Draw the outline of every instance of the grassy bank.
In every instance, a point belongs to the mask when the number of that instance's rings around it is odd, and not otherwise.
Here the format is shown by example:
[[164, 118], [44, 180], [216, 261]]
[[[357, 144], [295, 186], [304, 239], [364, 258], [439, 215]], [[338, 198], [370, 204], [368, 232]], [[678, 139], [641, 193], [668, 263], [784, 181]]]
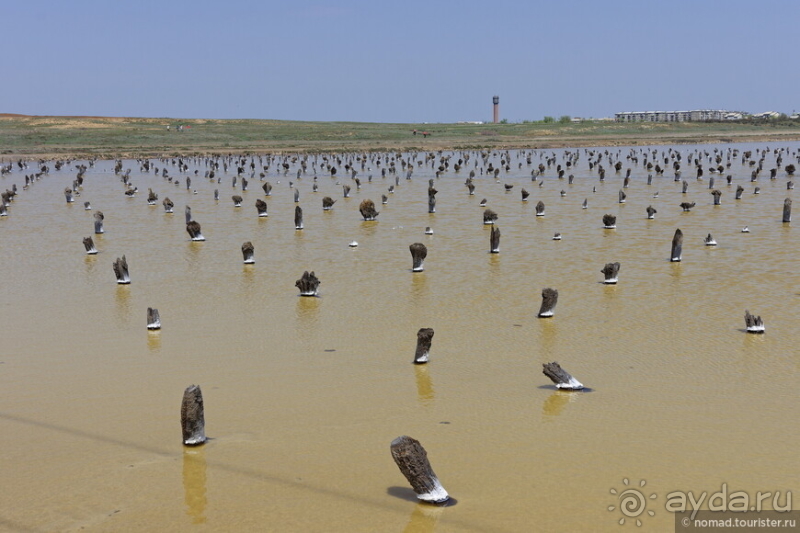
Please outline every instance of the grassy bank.
[[224, 120], [148, 118], [59, 117], [0, 115], [0, 157], [4, 159], [46, 157], [150, 157], [215, 153], [319, 152], [507, 148], [550, 148], [572, 146], [638, 145], [800, 140], [800, 121], [791, 121], [754, 123], [728, 122], [724, 123], [618, 124], [611, 122], [496, 124], [403, 124], [258, 120]]

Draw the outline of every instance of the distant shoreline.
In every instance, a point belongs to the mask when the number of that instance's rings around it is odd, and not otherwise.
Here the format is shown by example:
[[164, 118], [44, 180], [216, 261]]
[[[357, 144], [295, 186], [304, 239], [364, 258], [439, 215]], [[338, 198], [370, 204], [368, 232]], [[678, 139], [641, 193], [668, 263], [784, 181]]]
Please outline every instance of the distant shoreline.
[[551, 149], [573, 147], [634, 146], [763, 142], [788, 142], [800, 140], [800, 121], [792, 120], [750, 122], [618, 123], [606, 121], [588, 121], [572, 123], [472, 124], [398, 124], [339, 122], [311, 122], [247, 119], [196, 119], [64, 116], [35, 116], [1, 113], [0, 118], [0, 159], [6, 161], [18, 159], [49, 159], [194, 157], [215, 154], [271, 154], [469, 150], [528, 149]]

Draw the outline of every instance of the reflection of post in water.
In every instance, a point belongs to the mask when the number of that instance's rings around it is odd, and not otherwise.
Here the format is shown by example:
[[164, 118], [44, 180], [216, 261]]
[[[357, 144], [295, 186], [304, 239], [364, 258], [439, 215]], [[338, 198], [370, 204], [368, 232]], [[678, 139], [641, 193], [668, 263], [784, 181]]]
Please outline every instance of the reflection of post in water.
[[541, 347], [541, 356], [549, 361], [553, 360], [556, 356], [555, 349], [555, 345], [557, 340], [558, 330], [558, 326], [557, 322], [546, 320], [538, 321], [540, 339], [539, 344]]
[[411, 276], [411, 294], [412, 298], [415, 302], [427, 296], [429, 291], [427, 281], [427, 277], [425, 273], [419, 273]]
[[158, 330], [148, 330], [148, 335], [147, 346], [150, 351], [158, 352], [161, 348], [161, 337]]
[[321, 298], [297, 297], [296, 314], [299, 324], [299, 329], [304, 330], [309, 327], [315, 326], [318, 320], [319, 310]]
[[117, 319], [124, 322], [128, 321], [130, 314], [130, 285], [117, 285], [117, 289], [115, 294], [116, 304]]
[[408, 523], [404, 530], [404, 533], [430, 533], [434, 532], [438, 521], [446, 506], [439, 506], [422, 503], [418, 503], [415, 507], [412, 513]]
[[185, 450], [183, 456], [183, 482], [185, 494], [185, 502], [187, 506], [186, 512], [192, 519], [192, 524], [201, 524], [206, 522], [205, 512], [207, 504], [206, 488], [207, 482], [205, 451], [202, 447], [198, 449]]
[[430, 404], [433, 400], [435, 395], [431, 377], [430, 377], [427, 365], [414, 365], [415, 369], [418, 398], [422, 404]]
[[576, 400], [580, 394], [572, 392], [557, 390], [552, 393], [545, 401], [542, 410], [544, 416], [559, 416], [567, 404]]

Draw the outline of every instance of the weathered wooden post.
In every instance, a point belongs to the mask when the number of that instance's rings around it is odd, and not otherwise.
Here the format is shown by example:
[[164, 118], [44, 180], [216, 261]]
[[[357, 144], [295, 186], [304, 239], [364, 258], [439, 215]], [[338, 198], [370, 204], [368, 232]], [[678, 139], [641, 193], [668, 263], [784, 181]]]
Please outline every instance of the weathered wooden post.
[[314, 271], [309, 272], [305, 271], [299, 280], [297, 280], [295, 285], [300, 291], [300, 295], [306, 297], [314, 297], [318, 295], [318, 288], [321, 282], [315, 275]]
[[130, 279], [129, 275], [128, 266], [125, 255], [123, 255], [122, 258], [117, 258], [112, 264], [115, 275], [117, 279], [117, 284], [130, 284]]
[[375, 221], [380, 212], [375, 211], [375, 206], [373, 201], [369, 199], [365, 199], [360, 203], [359, 210], [362, 216], [365, 221]]
[[173, 213], [173, 210], [174, 204], [168, 197], [164, 197], [166, 198], [161, 202], [164, 207], [166, 213]]
[[545, 288], [542, 292], [542, 303], [537, 316], [540, 318], [548, 318], [554, 316], [554, 310], [556, 306], [558, 298], [558, 291], [551, 288]]
[[294, 222], [296, 230], [300, 230], [304, 229], [303, 216], [303, 212], [302, 208], [298, 204], [295, 208]]
[[604, 284], [616, 284], [618, 281], [618, 274], [620, 267], [619, 261], [614, 263], [607, 263], [601, 271], [604, 275]]
[[262, 187], [263, 191], [264, 189], [265, 196], [271, 196], [271, 192], [272, 186], [269, 182], [265, 182]]
[[483, 221], [484, 225], [494, 224], [499, 216], [491, 209], [487, 209], [483, 211]]
[[414, 360], [414, 364], [423, 364], [428, 362], [429, 358], [429, 354], [434, 334], [434, 330], [431, 328], [421, 328], [417, 334], [417, 342]]
[[147, 310], [147, 330], [160, 330], [161, 326], [160, 315], [157, 309], [148, 307]]
[[[89, 201], [85, 201], [87, 202], [84, 202], [84, 209], [86, 210], [90, 210], [92, 209], [91, 204]], [[0, 203], [2, 203], [1, 201]]]
[[431, 185], [428, 189], [428, 213], [436, 213], [436, 200], [435, 196], [438, 191]]
[[241, 196], [237, 195], [233, 195], [232, 198], [233, 204], [234, 202], [234, 207], [238, 208], [242, 206], [243, 199]]
[[186, 225], [186, 229], [192, 241], [205, 241], [205, 237], [201, 234], [201, 226], [197, 221], [191, 220]]
[[558, 362], [552, 362], [543, 364], [543, 374], [552, 380], [558, 389], [576, 390], [580, 390], [585, 388], [584, 385], [577, 380], [561, 367]]
[[581, 206], [583, 210], [584, 209], [588, 209], [588, 198], [585, 198]]
[[790, 198], [786, 198], [784, 202], [783, 210], [783, 214], [782, 223], [789, 223], [791, 220], [791, 209], [792, 201]]
[[189, 446], [197, 446], [203, 444], [206, 440], [204, 427], [205, 423], [204, 418], [204, 407], [202, 393], [199, 385], [192, 385], [186, 389], [183, 396], [181, 408], [181, 421], [183, 440], [184, 445]]
[[704, 244], [707, 246], [715, 246], [718, 244], [717, 243], [714, 239], [711, 233], [710, 232], [704, 240]]
[[148, 196], [147, 201], [148, 205], [156, 205], [156, 203], [158, 199], [158, 195], [150, 188], [148, 190]]
[[343, 185], [343, 196], [344, 198], [348, 198], [350, 193], [351, 187], [348, 185]]
[[94, 213], [94, 234], [104, 234], [104, 229], [103, 225], [104, 217], [102, 211], [98, 211]]
[[424, 244], [420, 243], [414, 243], [409, 246], [410, 252], [412, 256], [412, 272], [422, 272], [424, 269], [424, 261], [427, 255], [427, 248]]
[[490, 236], [490, 253], [496, 254], [499, 253], [500, 237], [501, 236], [499, 228], [495, 225], [492, 225]]
[[418, 441], [408, 436], [400, 436], [392, 441], [391, 446], [392, 457], [402, 473], [410, 483], [419, 500], [429, 503], [440, 504], [449, 501], [449, 495], [440, 483], [429, 462], [426, 451]]
[[327, 196], [322, 199], [322, 204], [324, 212], [332, 209], [335, 202], [331, 197]]
[[680, 262], [682, 259], [682, 248], [683, 234], [680, 229], [676, 229], [672, 242], [670, 260], [672, 262]]
[[243, 264], [252, 264], [255, 262], [254, 257], [254, 248], [253, 244], [249, 241], [243, 243], [241, 248], [243, 255]]
[[748, 333], [759, 334], [763, 334], [765, 331], [765, 327], [763, 322], [760, 316], [755, 316], [750, 314], [748, 310], [746, 310], [745, 317], [746, 326], [746, 330]]
[[64, 192], [65, 194], [67, 204], [68, 203], [73, 203], [74, 201], [73, 196], [73, 192], [71, 188], [66, 188]]
[[528, 199], [530, 193], [525, 189], [523, 187], [521, 190], [521, 198], [523, 202], [526, 202]]
[[739, 185], [738, 184], [735, 195], [735, 200], [740, 200], [744, 190], [743, 186]]
[[217, 189], [215, 189], [213, 194], [213, 198], [215, 202], [218, 202], [219, 200], [219, 190]]
[[186, 204], [185, 211], [185, 221], [188, 225], [193, 219], [192, 218], [192, 211], [190, 206]]
[[384, 205], [388, 204], [388, 196], [384, 194], [382, 196], [382, 205]]
[[295, 189], [294, 192], [294, 203], [299, 203], [299, 198], [300, 194], [299, 189]]
[[537, 217], [541, 217], [545, 216], [545, 205], [542, 201], [538, 201], [535, 207]]
[[622, 190], [619, 191], [618, 199], [618, 203], [623, 204], [621, 203], [625, 203], [626, 199], [626, 193]]
[[682, 193], [685, 194], [687, 193], [688, 189], [688, 182], [684, 180], [682, 184]]
[[604, 228], [607, 229], [615, 229], [616, 227], [616, 216], [609, 214], [604, 214], [603, 218], [602, 219]]
[[647, 219], [654, 219], [654, 216], [657, 212], [657, 210], [650, 205], [649, 205], [646, 210], [647, 214]]
[[260, 199], [256, 199], [255, 204], [256, 210], [257, 208], [258, 217], [268, 217], [268, 206], [266, 202], [259, 198]]
[[92, 238], [88, 237], [83, 239], [83, 243], [85, 247], [86, 253], [88, 255], [93, 255], [98, 253]]

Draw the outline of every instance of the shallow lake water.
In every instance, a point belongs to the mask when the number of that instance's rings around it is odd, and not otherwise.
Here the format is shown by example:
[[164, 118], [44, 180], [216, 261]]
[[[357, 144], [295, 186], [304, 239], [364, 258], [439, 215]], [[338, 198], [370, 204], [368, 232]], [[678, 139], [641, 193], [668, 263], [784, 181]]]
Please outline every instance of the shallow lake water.
[[[129, 199], [112, 161], [99, 161], [87, 170], [79, 198], [67, 205], [63, 193], [76, 177], [75, 160], [22, 188], [36, 164], [0, 177], [0, 190], [17, 185], [19, 193], [0, 222], [0, 451], [0, 529], [14, 531], [488, 531], [621, 531], [620, 493], [633, 486], [653, 499], [623, 526], [671, 532], [674, 518], [664, 507], [669, 492], [738, 491], [793, 491], [800, 476], [795, 450], [800, 430], [790, 417], [798, 405], [800, 238], [795, 224], [781, 223], [784, 199], [794, 197], [783, 169], [770, 181], [769, 172], [782, 149], [783, 166], [796, 162], [798, 144], [572, 149], [580, 158], [558, 180], [555, 165], [566, 165], [565, 150], [466, 152], [396, 154], [398, 185], [393, 174], [381, 175], [395, 153], [362, 164], [348, 154], [332, 179], [321, 158], [308, 157], [308, 171], [297, 180], [298, 159], [285, 174], [273, 159], [264, 179], [274, 186], [266, 198], [259, 177], [267, 159], [258, 160], [247, 191], [232, 186], [235, 164], [211, 182], [206, 160], [185, 159], [189, 171], [179, 172], [177, 160], [151, 161], [160, 173], [144, 172], [137, 161], [122, 161], [139, 193]], [[418, 438], [454, 503], [444, 508], [419, 504], [388, 452], [390, 442], [400, 434]], [[203, 388], [208, 443], [188, 449], [181, 442], [180, 407], [183, 390], [193, 383]], [[559, 392], [542, 373], [542, 363], [557, 361], [592, 391]], [[662, 167], [669, 149], [681, 154], [685, 195], [670, 168], [647, 185], [646, 153]], [[435, 329], [429, 364], [412, 365], [418, 328]], [[489, 226], [482, 223], [482, 198], [498, 215], [500, 254], [489, 254]], [[301, 298], [294, 282], [309, 269], [321, 279], [319, 298]], [[545, 286], [559, 290], [554, 318], [536, 318]], [[202, 227], [205, 242], [190, 242], [183, 219], [186, 204]], [[426, 244], [425, 271], [412, 274], [409, 244]], [[605, 181], [588, 164], [605, 151], [624, 165], [617, 175], [604, 154]], [[111, 263], [125, 254], [132, 284], [117, 285]], [[765, 335], [745, 334], [745, 309], [764, 318]], [[684, 233], [683, 262], [670, 262], [670, 243], [677, 227]], [[377, 222], [363, 222], [357, 207], [371, 198], [380, 212]], [[741, 153], [750, 149], [755, 162], [768, 147], [757, 183]], [[602, 284], [605, 263], [621, 262], [618, 285]], [[146, 308], [159, 309], [163, 327], [158, 333], [146, 330]], [[721, 175], [707, 172], [717, 150], [730, 163]], [[243, 265], [240, 245], [249, 240], [255, 247], [255, 265]], [[294, 229], [294, 189], [304, 212], [304, 230]], [[435, 215], [426, 211], [430, 178], [438, 191]], [[93, 236], [93, 214], [103, 211], [105, 234]], [[343, 168], [348, 157], [359, 171], [360, 190]], [[625, 204], [617, 201], [627, 168], [632, 170]], [[408, 180], [399, 158], [422, 162]], [[100, 253], [86, 256], [81, 239], [91, 235]], [[488, 163], [498, 167], [504, 158], [510, 163], [496, 178], [485, 175]], [[259, 197], [267, 202], [269, 217], [258, 218], [254, 204]], [[605, 213], [617, 215], [617, 229], [603, 229]], [[709, 178], [722, 193], [721, 205], [714, 207]], [[470, 196], [464, 181], [476, 169], [475, 195]], [[434, 177], [440, 158], [449, 156], [449, 169]], [[695, 179], [694, 156], [707, 171], [701, 180]], [[332, 211], [321, 210], [324, 195], [337, 199]], [[548, 168], [534, 183], [530, 172], [541, 163]], [[156, 206], [146, 204], [148, 187], [160, 196]], [[167, 215], [160, 203], [168, 195], [176, 211]], [[471, 157], [457, 174], [453, 164], [468, 153]], [[545, 217], [535, 217], [535, 204], [545, 202]], [[658, 210], [654, 220], [645, 218], [648, 204]], [[244, 197], [243, 207], [234, 208], [232, 194]], [[689, 213], [678, 207], [684, 201], [697, 203]], [[737, 185], [745, 187], [741, 200], [733, 200]], [[342, 184], [351, 185], [351, 198], [343, 198]], [[719, 244], [703, 246], [708, 232]], [[178, 184], [162, 178], [163, 167]]]

